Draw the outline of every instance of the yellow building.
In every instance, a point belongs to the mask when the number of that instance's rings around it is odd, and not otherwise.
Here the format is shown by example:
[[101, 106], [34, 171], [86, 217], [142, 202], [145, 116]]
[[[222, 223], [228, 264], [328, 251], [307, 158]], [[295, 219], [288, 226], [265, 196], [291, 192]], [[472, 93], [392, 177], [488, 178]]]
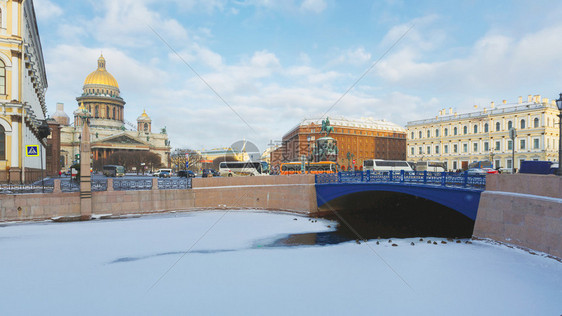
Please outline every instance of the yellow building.
[[[499, 107], [492, 102], [489, 108], [463, 114], [452, 113], [452, 109], [440, 111], [439, 115], [434, 118], [407, 123], [408, 137], [408, 161], [437, 161], [446, 162], [449, 170], [467, 169], [470, 163], [477, 161], [489, 161], [493, 163], [494, 168], [512, 168], [512, 146], [515, 146], [515, 168], [519, 169], [521, 161], [530, 160], [557, 161], [559, 132], [557, 116], [559, 112], [554, 101], [537, 95], [529, 95], [525, 103], [520, 96], [517, 103], [508, 104], [505, 99]], [[510, 138], [509, 133], [510, 128], [515, 128], [516, 132], [515, 144]]]
[[[44, 122], [46, 114], [45, 93], [48, 86], [40, 39], [32, 0], [23, 1], [11, 0], [0, 1], [0, 182], [9, 182], [13, 183], [28, 182], [38, 179], [41, 175], [41, 168], [45, 168], [45, 154], [46, 139], [40, 133], [40, 126]], [[37, 148], [38, 155], [33, 155]]]
[[91, 114], [90, 122], [92, 159], [100, 165], [105, 165], [104, 161], [113, 153], [119, 151], [132, 151], [136, 152], [149, 151], [159, 155], [163, 166], [170, 166], [170, 142], [165, 128], [161, 129], [160, 133], [152, 133], [152, 120], [145, 111], [137, 118], [137, 124], [127, 123], [124, 118], [124, 108], [125, 102], [121, 96], [117, 80], [106, 70], [106, 61], [104, 57], [100, 56], [97, 63], [97, 69], [87, 76], [83, 85], [83, 93], [77, 99], [79, 106], [74, 112], [74, 118], [72, 124], [64, 111], [64, 104], [57, 104], [57, 112], [52, 116], [61, 126], [60, 152], [61, 170], [67, 170], [71, 166], [79, 152], [80, 139], [83, 122], [80, 114], [85, 110]]

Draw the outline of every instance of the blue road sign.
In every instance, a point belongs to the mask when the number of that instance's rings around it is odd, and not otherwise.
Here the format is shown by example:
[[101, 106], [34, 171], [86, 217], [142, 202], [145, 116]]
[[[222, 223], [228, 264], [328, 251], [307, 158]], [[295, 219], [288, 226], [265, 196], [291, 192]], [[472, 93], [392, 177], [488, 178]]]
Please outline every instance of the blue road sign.
[[186, 161], [186, 169], [190, 168], [189, 167], [189, 163], [190, 162]]
[[39, 155], [39, 145], [26, 145], [26, 156], [31, 157], [38, 157]]

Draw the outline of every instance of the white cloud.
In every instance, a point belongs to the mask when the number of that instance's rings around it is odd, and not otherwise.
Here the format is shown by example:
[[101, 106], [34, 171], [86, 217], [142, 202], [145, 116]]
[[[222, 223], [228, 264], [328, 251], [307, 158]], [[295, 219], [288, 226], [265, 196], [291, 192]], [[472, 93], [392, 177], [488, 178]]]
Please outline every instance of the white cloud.
[[47, 20], [59, 17], [63, 14], [63, 10], [57, 5], [48, 0], [39, 0], [41, 1], [36, 1], [34, 2], [34, 6], [37, 17], [37, 19], [42, 20]]
[[304, 0], [300, 7], [302, 11], [306, 11], [305, 12], [309, 11], [315, 13], [320, 13], [326, 9], [327, 5], [325, 1], [323, 0]]

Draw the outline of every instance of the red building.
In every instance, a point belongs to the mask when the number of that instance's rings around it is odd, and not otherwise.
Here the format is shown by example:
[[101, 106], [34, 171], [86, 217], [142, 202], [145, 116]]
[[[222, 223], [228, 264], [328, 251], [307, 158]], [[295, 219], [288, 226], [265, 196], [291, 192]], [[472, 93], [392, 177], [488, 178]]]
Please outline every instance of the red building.
[[[337, 141], [338, 153], [337, 162], [343, 170], [353, 169], [360, 170], [364, 159], [406, 160], [406, 129], [396, 124], [386, 121], [367, 118], [358, 119], [330, 118], [330, 125], [335, 129], [328, 135]], [[310, 157], [317, 139], [325, 136], [325, 133], [321, 132], [322, 119], [305, 119], [282, 137], [282, 145], [271, 153], [271, 166], [274, 168], [284, 162], [301, 161], [303, 156]]]

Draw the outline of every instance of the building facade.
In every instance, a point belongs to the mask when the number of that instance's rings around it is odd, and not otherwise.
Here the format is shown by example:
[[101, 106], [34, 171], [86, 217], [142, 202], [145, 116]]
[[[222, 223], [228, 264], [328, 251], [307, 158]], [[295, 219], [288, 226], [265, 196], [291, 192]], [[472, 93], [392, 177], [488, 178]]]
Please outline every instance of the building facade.
[[[554, 101], [537, 95], [529, 95], [525, 102], [521, 96], [517, 103], [508, 104], [505, 99], [499, 107], [492, 102], [489, 108], [463, 114], [452, 113], [452, 109], [447, 113], [443, 109], [436, 118], [407, 122], [408, 138], [408, 160], [413, 162], [422, 161], [437, 161], [446, 162], [449, 170], [467, 169], [470, 163], [477, 161], [489, 161], [493, 163], [494, 168], [519, 168], [522, 160], [535, 160], [558, 161], [558, 145], [559, 133], [557, 116], [559, 112]], [[513, 143], [508, 132], [512, 127], [516, 130], [516, 137]], [[512, 159], [513, 149], [515, 160]]]
[[76, 98], [79, 105], [78, 109], [74, 111], [72, 122], [64, 111], [64, 104], [57, 104], [57, 110], [52, 117], [62, 126], [60, 140], [60, 154], [61, 170], [67, 170], [73, 163], [79, 153], [80, 137], [83, 124], [81, 112], [86, 111], [90, 113], [91, 148], [93, 161], [98, 161], [100, 165], [105, 165], [104, 161], [113, 153], [119, 151], [149, 151], [160, 155], [162, 166], [169, 167], [170, 163], [170, 145], [166, 129], [162, 128], [160, 133], [152, 133], [152, 121], [145, 111], [137, 118], [137, 125], [127, 123], [124, 118], [125, 102], [121, 97], [118, 84], [114, 77], [106, 70], [106, 62], [104, 57], [100, 56], [98, 60], [98, 68], [87, 76], [84, 82], [82, 95]]
[[[337, 162], [342, 170], [361, 169], [364, 159], [406, 160], [406, 129], [396, 124], [382, 120], [375, 120], [371, 118], [351, 119], [341, 117], [339, 118], [330, 118], [330, 125], [335, 129], [328, 135], [337, 141], [338, 153]], [[283, 136], [281, 145], [271, 152], [271, 164], [272, 168], [278, 167], [283, 162], [301, 161], [303, 156], [310, 160], [316, 140], [325, 135], [321, 132], [322, 124], [322, 119], [305, 119]]]
[[[40, 39], [32, 0], [23, 1], [11, 0], [0, 1], [0, 182], [20, 183], [38, 180], [41, 176], [41, 171], [46, 164], [44, 155], [46, 143], [45, 135], [41, 135], [39, 128], [45, 119], [46, 115], [45, 93], [48, 86]], [[27, 155], [27, 147], [38, 148], [39, 155]]]

